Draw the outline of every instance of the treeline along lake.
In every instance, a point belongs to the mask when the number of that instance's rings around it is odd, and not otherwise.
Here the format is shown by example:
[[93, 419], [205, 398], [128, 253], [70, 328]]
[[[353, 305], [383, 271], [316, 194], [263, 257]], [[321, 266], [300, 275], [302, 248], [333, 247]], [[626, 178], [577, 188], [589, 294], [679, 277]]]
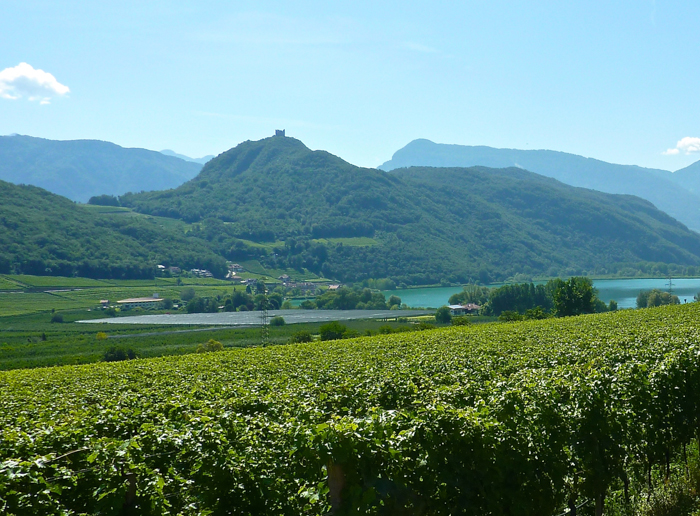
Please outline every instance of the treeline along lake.
[[[642, 291], [657, 289], [664, 291], [669, 291], [669, 278], [644, 278], [642, 279], [607, 279], [593, 280], [594, 287], [598, 290], [598, 297], [606, 303], [613, 299], [618, 302], [618, 308], [635, 308], [638, 294]], [[403, 302], [410, 307], [439, 307], [447, 304], [451, 295], [462, 291], [461, 285], [451, 287], [435, 287], [400, 289], [384, 292], [385, 296], [395, 295], [399, 296]], [[679, 297], [681, 303], [694, 301], [694, 296], [700, 292], [700, 278], [671, 279], [673, 293]], [[498, 284], [490, 287], [502, 286]]]

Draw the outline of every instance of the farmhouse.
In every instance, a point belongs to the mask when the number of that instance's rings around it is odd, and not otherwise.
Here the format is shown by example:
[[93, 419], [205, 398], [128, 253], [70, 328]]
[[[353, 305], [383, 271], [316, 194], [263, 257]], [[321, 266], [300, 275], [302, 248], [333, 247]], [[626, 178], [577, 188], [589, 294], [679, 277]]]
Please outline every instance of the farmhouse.
[[456, 316], [473, 314], [477, 314], [481, 308], [480, 306], [472, 303], [469, 303], [464, 305], [448, 305], [451, 315]]

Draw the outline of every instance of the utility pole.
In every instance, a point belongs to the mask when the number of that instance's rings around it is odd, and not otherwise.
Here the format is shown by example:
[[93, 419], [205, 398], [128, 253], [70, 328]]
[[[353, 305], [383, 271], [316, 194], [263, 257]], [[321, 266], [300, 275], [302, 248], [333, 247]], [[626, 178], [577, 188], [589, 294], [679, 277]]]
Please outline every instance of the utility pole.
[[256, 291], [257, 289], [258, 293], [263, 295], [260, 308], [261, 312], [261, 343], [263, 347], [267, 346], [269, 342], [269, 332], [268, 309], [268, 304], [267, 289], [263, 281], [258, 281]]
[[669, 278], [668, 285], [669, 289], [669, 293], [672, 294], [673, 294], [673, 285], [672, 278], [670, 275]]

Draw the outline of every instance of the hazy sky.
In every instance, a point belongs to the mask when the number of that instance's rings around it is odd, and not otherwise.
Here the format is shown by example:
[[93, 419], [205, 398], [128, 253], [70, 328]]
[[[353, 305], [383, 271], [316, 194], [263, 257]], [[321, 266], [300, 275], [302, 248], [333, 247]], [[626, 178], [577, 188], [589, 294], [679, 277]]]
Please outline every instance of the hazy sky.
[[554, 149], [615, 162], [676, 170], [700, 159], [700, 2], [651, 0], [604, 2], [532, 1], [384, 2], [272, 1], [241, 2], [183, 1], [69, 1], [0, 0], [0, 134], [18, 133], [55, 139], [104, 139], [127, 147], [168, 148], [194, 157], [221, 152], [245, 140], [265, 137], [282, 128], [314, 149], [325, 149], [357, 165], [377, 166], [414, 138], [427, 138], [437, 142], [529, 149]]

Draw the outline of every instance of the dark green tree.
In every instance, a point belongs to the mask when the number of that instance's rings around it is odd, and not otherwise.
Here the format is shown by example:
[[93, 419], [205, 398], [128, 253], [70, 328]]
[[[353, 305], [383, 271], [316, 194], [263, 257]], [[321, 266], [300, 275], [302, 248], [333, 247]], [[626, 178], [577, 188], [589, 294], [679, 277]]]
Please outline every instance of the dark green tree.
[[586, 277], [572, 277], [565, 281], [560, 281], [555, 290], [553, 296], [554, 308], [557, 316], [571, 316], [595, 312], [597, 293], [590, 279]]

